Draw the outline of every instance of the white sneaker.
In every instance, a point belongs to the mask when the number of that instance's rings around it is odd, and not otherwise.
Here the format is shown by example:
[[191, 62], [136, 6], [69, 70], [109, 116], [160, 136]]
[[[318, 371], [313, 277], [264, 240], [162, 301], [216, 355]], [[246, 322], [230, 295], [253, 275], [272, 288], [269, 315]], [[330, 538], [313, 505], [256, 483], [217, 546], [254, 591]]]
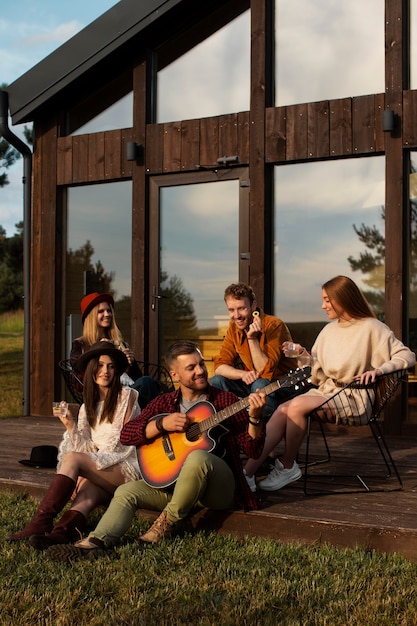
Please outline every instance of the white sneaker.
[[257, 487], [256, 484], [255, 476], [249, 477], [246, 475], [246, 471], [247, 470], [243, 469], [243, 474], [244, 472], [245, 477], [250, 489], [253, 493], [256, 492]]
[[294, 481], [298, 480], [302, 474], [298, 464], [294, 461], [292, 468], [288, 469], [283, 467], [282, 463], [277, 459], [274, 467], [266, 478], [259, 482], [259, 487], [266, 491], [275, 491]]

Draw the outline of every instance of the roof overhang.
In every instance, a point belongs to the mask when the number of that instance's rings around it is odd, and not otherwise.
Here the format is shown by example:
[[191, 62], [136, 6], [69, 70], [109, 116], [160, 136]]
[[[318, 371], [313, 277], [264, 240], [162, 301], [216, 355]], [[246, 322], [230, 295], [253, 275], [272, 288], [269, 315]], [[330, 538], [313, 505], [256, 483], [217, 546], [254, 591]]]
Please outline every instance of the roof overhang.
[[184, 0], [122, 0], [19, 78], [8, 86], [10, 112], [14, 124], [32, 121], [33, 113], [54, 96], [62, 91], [92, 68], [177, 6]]

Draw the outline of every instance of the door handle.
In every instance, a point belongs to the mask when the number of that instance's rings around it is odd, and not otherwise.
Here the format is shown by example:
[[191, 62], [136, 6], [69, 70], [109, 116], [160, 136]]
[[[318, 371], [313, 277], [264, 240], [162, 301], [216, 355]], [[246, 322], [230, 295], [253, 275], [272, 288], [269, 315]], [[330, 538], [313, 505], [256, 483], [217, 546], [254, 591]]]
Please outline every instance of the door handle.
[[165, 295], [158, 294], [155, 286], [153, 286], [152, 291], [152, 300], [151, 309], [154, 310], [156, 309], [156, 300], [162, 299], [164, 298], [168, 298], [168, 296], [163, 296]]

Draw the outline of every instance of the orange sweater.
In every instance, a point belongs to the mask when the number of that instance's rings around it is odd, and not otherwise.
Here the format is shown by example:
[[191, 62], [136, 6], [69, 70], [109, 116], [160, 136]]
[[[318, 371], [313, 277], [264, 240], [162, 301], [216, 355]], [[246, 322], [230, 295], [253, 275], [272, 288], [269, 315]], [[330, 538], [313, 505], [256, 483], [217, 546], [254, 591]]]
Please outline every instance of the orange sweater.
[[[296, 366], [296, 361], [283, 355], [281, 348], [283, 342], [292, 340], [289, 330], [283, 321], [275, 316], [264, 314], [261, 310], [262, 332], [259, 338], [261, 350], [267, 355], [268, 361], [262, 371], [258, 372], [261, 378], [272, 380], [280, 379]], [[239, 330], [234, 322], [230, 320], [228, 329], [223, 342], [220, 354], [214, 357], [214, 369], [224, 364], [240, 369], [254, 370], [249, 345], [244, 331]]]

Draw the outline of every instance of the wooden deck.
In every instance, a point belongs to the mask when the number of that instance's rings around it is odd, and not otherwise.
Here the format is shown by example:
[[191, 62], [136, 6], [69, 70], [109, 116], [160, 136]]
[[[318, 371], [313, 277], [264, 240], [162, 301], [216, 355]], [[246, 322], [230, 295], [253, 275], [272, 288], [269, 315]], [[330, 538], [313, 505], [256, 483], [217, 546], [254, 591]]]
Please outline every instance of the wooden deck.
[[[363, 546], [369, 549], [390, 553], [399, 553], [417, 563], [417, 442], [413, 438], [389, 438], [390, 448], [397, 463], [404, 483], [404, 489], [400, 491], [369, 493], [349, 493], [314, 496], [304, 496], [302, 478], [291, 486], [274, 493], [259, 492], [262, 507], [259, 511], [247, 513], [239, 512], [216, 513], [204, 510], [191, 518], [194, 528], [207, 528], [230, 534], [269, 537], [282, 541], [320, 544], [325, 542], [341, 547]], [[19, 459], [28, 459], [33, 445], [58, 445], [62, 435], [62, 425], [52, 418], [27, 417], [0, 420], [0, 488], [25, 491], [37, 497], [42, 496], [55, 470], [35, 469], [19, 464]], [[330, 474], [341, 465], [343, 470], [382, 469], [373, 440], [366, 429], [348, 430], [333, 430], [329, 431], [328, 438], [332, 453], [332, 461], [311, 471]], [[386, 483], [387, 487], [395, 487], [395, 480], [389, 479]], [[149, 518], [156, 514], [142, 511]], [[330, 484], [319, 479], [319, 485]]]

